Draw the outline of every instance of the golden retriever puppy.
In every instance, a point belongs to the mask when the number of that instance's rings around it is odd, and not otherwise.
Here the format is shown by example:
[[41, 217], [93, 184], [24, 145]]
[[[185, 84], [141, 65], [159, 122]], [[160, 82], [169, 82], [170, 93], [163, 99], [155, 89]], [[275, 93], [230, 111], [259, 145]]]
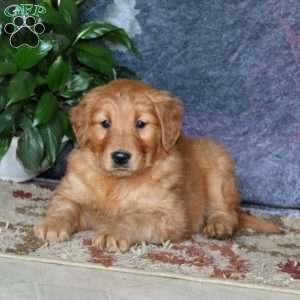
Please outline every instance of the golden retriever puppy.
[[142, 241], [159, 244], [167, 240], [179, 241], [195, 233], [203, 232], [207, 237], [221, 239], [231, 237], [239, 227], [250, 227], [259, 231], [276, 233], [280, 231], [278, 227], [265, 221], [256, 219], [239, 211], [239, 195], [237, 190], [234, 164], [227, 151], [219, 144], [209, 139], [193, 139], [185, 137], [181, 132], [183, 109], [182, 103], [167, 92], [157, 90], [138, 81], [126, 80], [116, 80], [106, 85], [95, 88], [85, 96], [82, 102], [71, 111], [71, 119], [79, 145], [73, 151], [69, 158], [67, 172], [57, 188], [44, 220], [36, 229], [36, 236], [54, 243], [69, 239], [74, 232], [89, 229], [95, 230], [94, 245], [106, 251], [126, 251], [132, 245]]

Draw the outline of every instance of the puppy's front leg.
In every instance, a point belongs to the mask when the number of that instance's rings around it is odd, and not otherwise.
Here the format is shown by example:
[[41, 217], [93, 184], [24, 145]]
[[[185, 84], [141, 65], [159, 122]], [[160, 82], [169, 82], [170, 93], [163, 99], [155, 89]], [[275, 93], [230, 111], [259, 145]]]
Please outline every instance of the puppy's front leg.
[[97, 231], [94, 239], [93, 240], [93, 244], [103, 250], [106, 250], [112, 252], [119, 250], [123, 252], [127, 251], [131, 245], [141, 242], [148, 242], [158, 244], [160, 244], [167, 240], [178, 240], [182, 238], [185, 232], [185, 221], [184, 214], [178, 211], [170, 213], [168, 213], [157, 211], [151, 212], [139, 212], [129, 213], [116, 218], [109, 224], [105, 224]]
[[73, 232], [78, 231], [80, 220], [80, 208], [78, 204], [72, 201], [66, 199], [61, 196], [56, 195], [52, 201], [45, 217], [42, 222], [35, 230], [35, 234], [37, 237], [50, 242], [58, 242], [66, 240], [70, 238]]

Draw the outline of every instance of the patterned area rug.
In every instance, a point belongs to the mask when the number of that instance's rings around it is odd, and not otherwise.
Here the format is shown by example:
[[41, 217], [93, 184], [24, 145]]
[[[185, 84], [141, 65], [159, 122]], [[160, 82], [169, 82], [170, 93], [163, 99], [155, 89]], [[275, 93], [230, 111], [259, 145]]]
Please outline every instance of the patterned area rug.
[[145, 272], [161, 274], [169, 274], [178, 277], [208, 278], [219, 279], [245, 284], [269, 285], [284, 288], [289, 288], [300, 291], [300, 218], [272, 216], [272, 220], [281, 223], [286, 230], [285, 234], [268, 236], [247, 231], [240, 232], [232, 241], [221, 241], [209, 240], [199, 235], [195, 235], [193, 239], [179, 244], [175, 244], [168, 242], [161, 246], [147, 245], [143, 244], [132, 247], [128, 253], [124, 254], [118, 253], [114, 254], [106, 253], [94, 248], [91, 244], [92, 232], [86, 231], [74, 235], [71, 241], [51, 245], [45, 244], [33, 236], [33, 227], [41, 220], [53, 192], [48, 186], [29, 184], [18, 184], [0, 181], [0, 254], [12, 254], [37, 258], [82, 263], [88, 263], [113, 269], [139, 270]]

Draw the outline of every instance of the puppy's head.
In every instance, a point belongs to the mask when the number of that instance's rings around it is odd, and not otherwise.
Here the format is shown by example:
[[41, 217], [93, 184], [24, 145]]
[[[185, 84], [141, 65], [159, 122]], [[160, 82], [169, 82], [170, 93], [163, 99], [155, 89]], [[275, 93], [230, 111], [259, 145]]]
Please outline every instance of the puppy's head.
[[138, 81], [124, 80], [116, 80], [109, 84], [96, 88], [87, 94], [81, 103], [71, 111], [71, 119], [78, 143], [81, 148], [88, 147], [94, 154], [99, 162], [100, 167], [111, 175], [123, 177], [145, 169], [152, 166], [155, 161], [163, 152], [168, 153], [176, 142], [180, 134], [182, 119], [182, 105], [180, 101], [171, 96], [166, 92], [156, 90]]

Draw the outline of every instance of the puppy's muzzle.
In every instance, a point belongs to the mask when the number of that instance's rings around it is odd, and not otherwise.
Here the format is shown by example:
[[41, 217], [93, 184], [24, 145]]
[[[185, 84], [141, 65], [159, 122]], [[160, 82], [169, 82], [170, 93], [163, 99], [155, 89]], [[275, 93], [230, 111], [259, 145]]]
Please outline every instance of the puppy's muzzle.
[[114, 151], [111, 155], [113, 162], [115, 167], [127, 167], [128, 164], [130, 160], [131, 156], [132, 155], [128, 152], [123, 150], [117, 150], [119, 151]]

